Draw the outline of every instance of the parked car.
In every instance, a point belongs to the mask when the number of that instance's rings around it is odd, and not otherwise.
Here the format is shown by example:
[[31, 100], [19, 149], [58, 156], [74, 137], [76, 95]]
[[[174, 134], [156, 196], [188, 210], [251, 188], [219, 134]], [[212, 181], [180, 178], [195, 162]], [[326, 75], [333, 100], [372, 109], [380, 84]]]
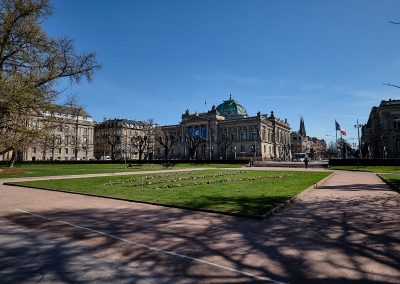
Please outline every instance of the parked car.
[[304, 153], [293, 153], [293, 161], [302, 162], [303, 162], [306, 157], [306, 154]]

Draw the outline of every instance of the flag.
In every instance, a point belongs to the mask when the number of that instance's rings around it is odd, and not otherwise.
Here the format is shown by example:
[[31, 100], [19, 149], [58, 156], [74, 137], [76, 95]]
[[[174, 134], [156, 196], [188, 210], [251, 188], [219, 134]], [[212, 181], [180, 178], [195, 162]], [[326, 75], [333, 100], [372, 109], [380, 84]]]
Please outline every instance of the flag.
[[336, 132], [337, 131], [341, 131], [342, 135], [345, 135], [346, 137], [346, 130], [341, 127], [337, 122], [335, 119]]

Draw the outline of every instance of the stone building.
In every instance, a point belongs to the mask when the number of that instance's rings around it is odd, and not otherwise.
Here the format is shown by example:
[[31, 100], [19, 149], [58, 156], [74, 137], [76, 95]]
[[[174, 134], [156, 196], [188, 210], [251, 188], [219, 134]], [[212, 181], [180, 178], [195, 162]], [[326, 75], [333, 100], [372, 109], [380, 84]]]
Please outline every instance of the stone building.
[[300, 121], [300, 127], [298, 131], [294, 131], [290, 133], [290, 137], [291, 143], [290, 141], [291, 149], [292, 153], [309, 153], [310, 147], [311, 147], [310, 142], [307, 136], [305, 128], [304, 120], [301, 116]]
[[103, 122], [96, 124], [94, 133], [94, 156], [98, 159], [102, 160], [106, 159], [117, 160], [132, 160], [151, 159], [153, 155], [154, 137], [153, 130], [156, 126], [150, 122], [145, 122], [119, 118], [113, 119], [105, 119]]
[[[219, 105], [204, 113], [189, 113], [188, 109], [182, 116], [181, 122], [176, 125], [163, 126], [162, 130], [164, 134], [169, 134], [174, 136], [175, 140], [170, 152], [170, 157], [174, 159], [236, 159], [251, 158], [259, 160], [265, 160], [278, 159], [287, 160], [290, 156], [290, 127], [286, 119], [282, 120], [275, 117], [274, 112], [269, 115], [258, 113], [254, 116], [249, 116], [245, 108], [231, 97]], [[163, 157], [163, 148], [159, 147], [156, 154], [159, 158]]]
[[[45, 127], [51, 130], [47, 134], [37, 138], [29, 147], [25, 147], [17, 153], [17, 160], [22, 161], [71, 160], [87, 160], [93, 158], [93, 135], [94, 121], [85, 110], [79, 108], [79, 113], [72, 109], [67, 107], [60, 107], [57, 113], [43, 113], [42, 116], [32, 116], [30, 123], [41, 129]], [[0, 156], [0, 160], [6, 161], [11, 159], [11, 151]], [[42, 119], [47, 117], [51, 117], [51, 119]]]
[[303, 117], [300, 117], [300, 126], [298, 132], [291, 132], [290, 136], [291, 144], [291, 150], [295, 157], [299, 153], [307, 154], [310, 158], [317, 158], [324, 157], [326, 152], [326, 143], [324, 139], [320, 139], [315, 137], [311, 137], [307, 136], [307, 134]]
[[327, 147], [326, 141], [324, 139], [320, 139], [316, 137], [310, 137], [312, 143], [311, 145], [313, 154], [313, 158], [322, 158], [326, 157], [326, 153]]
[[378, 107], [374, 106], [371, 110], [367, 124], [363, 125], [362, 130], [362, 151], [364, 157], [377, 158], [400, 158], [400, 100], [393, 100], [389, 99], [388, 101], [382, 100]]

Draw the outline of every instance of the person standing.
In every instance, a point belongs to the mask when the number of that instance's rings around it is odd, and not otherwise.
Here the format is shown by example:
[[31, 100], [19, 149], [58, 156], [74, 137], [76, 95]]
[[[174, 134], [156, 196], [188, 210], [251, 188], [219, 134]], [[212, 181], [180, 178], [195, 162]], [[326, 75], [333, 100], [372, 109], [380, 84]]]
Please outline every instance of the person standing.
[[306, 157], [304, 159], [305, 168], [307, 169], [308, 167], [309, 159], [310, 158]]

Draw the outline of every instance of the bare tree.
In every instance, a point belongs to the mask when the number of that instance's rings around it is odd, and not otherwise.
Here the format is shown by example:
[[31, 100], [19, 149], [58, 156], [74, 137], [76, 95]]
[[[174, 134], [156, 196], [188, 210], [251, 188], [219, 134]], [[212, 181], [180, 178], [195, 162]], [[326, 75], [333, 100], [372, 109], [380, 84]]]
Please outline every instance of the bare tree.
[[159, 145], [163, 150], [164, 154], [164, 160], [167, 162], [169, 159], [170, 151], [173, 146], [175, 143], [175, 136], [169, 133], [163, 133], [163, 131], [159, 128], [157, 128], [156, 133], [156, 140]]
[[120, 142], [120, 136], [118, 136], [114, 134], [109, 134], [108, 136], [107, 134], [106, 140], [108, 144], [110, 147], [111, 160], [114, 161], [115, 159], [117, 147], [116, 147]]
[[206, 139], [203, 138], [199, 136], [194, 136], [188, 137], [187, 135], [186, 140], [186, 142], [188, 146], [188, 151], [189, 159], [196, 159], [197, 155], [197, 150], [199, 146], [205, 143], [206, 143]]
[[62, 140], [61, 136], [55, 133], [50, 133], [52, 134], [45, 135], [39, 138], [38, 143], [38, 144], [41, 149], [42, 153], [42, 160], [46, 160], [47, 152], [48, 150], [51, 154], [54, 160], [56, 148], [57, 149], [59, 149], [62, 145]]
[[[400, 88], [400, 86], [398, 84], [394, 84], [389, 82], [387, 83], [382, 84], [388, 86], [390, 87], [399, 88]], [[395, 25], [399, 25], [400, 23], [400, 22], [397, 22], [388, 20], [389, 23]]]
[[156, 144], [156, 134], [157, 128], [158, 128], [153, 119], [148, 119], [148, 120], [144, 122], [145, 128], [145, 134], [147, 137], [147, 144], [145, 152], [145, 159], [154, 159], [154, 157], [153, 156]]
[[369, 147], [371, 153], [373, 158], [384, 158], [385, 156], [385, 142], [388, 140], [389, 136], [389, 131], [385, 128], [381, 126], [380, 127], [376, 127], [367, 135], [365, 135], [364, 141], [367, 148]]
[[232, 139], [228, 138], [230, 137], [224, 136], [223, 136], [220, 142], [220, 144], [222, 148], [224, 155], [225, 161], [227, 158], [227, 156], [228, 148], [232, 146]]
[[137, 154], [137, 149], [135, 145], [134, 137], [129, 137], [131, 138], [127, 138], [126, 142], [125, 149], [127, 157], [129, 160], [133, 159], [132, 157]]
[[144, 152], [148, 147], [149, 140], [147, 134], [146, 136], [142, 136], [138, 135], [134, 137], [132, 137], [132, 142], [131, 142], [134, 149], [137, 151], [139, 160], [142, 160]]
[[79, 119], [80, 119], [86, 114], [85, 107], [79, 103], [78, 99], [76, 95], [72, 95], [74, 96], [69, 96], [64, 104], [65, 112], [71, 115], [74, 122], [73, 136], [74, 138], [74, 154], [75, 160], [78, 160], [78, 154], [81, 149], [85, 149], [87, 153], [87, 149], [88, 145], [85, 145], [82, 140], [81, 137], [78, 132], [79, 128]]
[[152, 119], [148, 119], [150, 120], [139, 122], [139, 128], [134, 132], [137, 134], [127, 140], [127, 151], [132, 152], [138, 155], [138, 160], [142, 160], [143, 158], [148, 159], [151, 152], [152, 153], [154, 149], [155, 139], [155, 131], [156, 127]]

